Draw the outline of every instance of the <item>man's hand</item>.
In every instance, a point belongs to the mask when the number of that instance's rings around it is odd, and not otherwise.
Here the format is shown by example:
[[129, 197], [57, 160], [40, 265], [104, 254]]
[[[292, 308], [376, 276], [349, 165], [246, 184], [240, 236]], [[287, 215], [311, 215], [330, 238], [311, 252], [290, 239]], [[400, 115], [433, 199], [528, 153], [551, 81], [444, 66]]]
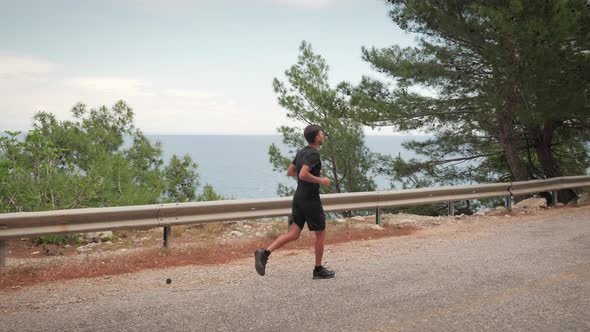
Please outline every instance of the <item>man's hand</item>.
[[321, 179], [320, 177], [320, 184], [326, 186], [330, 186], [331, 182], [331, 180], [330, 179], [326, 177], [322, 177]]

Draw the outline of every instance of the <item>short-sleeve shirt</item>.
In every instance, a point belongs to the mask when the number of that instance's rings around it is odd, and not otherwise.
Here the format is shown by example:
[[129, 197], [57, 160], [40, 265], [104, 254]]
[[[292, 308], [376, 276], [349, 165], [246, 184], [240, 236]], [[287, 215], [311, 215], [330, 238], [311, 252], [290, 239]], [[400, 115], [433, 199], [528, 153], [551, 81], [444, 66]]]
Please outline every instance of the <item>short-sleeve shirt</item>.
[[[321, 167], [320, 154], [317, 149], [308, 146], [298, 151], [292, 162], [296, 167], [297, 174], [298, 176], [303, 166], [306, 165], [311, 168], [310, 173], [315, 176], [319, 177], [321, 173]], [[303, 201], [320, 200], [320, 184], [308, 182], [298, 178], [297, 188], [294, 196], [294, 200]]]

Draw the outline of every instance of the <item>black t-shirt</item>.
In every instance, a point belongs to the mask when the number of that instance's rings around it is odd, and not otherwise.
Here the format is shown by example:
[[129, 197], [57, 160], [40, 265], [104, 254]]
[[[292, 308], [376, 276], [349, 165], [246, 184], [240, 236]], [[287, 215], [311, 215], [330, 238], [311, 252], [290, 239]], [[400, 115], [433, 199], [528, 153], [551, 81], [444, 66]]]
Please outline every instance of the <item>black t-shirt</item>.
[[[311, 169], [310, 173], [315, 176], [319, 177], [321, 173], [321, 167], [320, 154], [317, 149], [307, 146], [297, 152], [295, 158], [292, 162], [296, 167], [297, 174], [298, 176], [303, 166], [307, 164]], [[305, 181], [298, 178], [298, 183], [294, 198], [298, 200], [320, 200], [320, 191], [319, 184]]]

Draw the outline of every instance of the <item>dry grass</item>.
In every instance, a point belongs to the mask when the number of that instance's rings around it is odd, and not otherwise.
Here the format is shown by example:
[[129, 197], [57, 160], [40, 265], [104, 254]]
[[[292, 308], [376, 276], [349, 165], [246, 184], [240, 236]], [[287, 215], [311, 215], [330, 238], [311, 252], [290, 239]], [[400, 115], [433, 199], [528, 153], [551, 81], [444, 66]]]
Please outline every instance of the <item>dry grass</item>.
[[[0, 272], [0, 289], [4, 289], [41, 283], [80, 278], [102, 277], [135, 272], [146, 269], [158, 269], [178, 266], [193, 265], [223, 264], [234, 260], [251, 257], [255, 249], [267, 246], [277, 236], [287, 231], [286, 223], [275, 224], [264, 237], [247, 240], [236, 240], [225, 242], [219, 241], [219, 237], [223, 234], [226, 226], [221, 223], [211, 223], [196, 227], [186, 226], [183, 233], [193, 232], [199, 240], [196, 244], [182, 246], [168, 250], [160, 249], [157, 243], [148, 248], [136, 250], [120, 254], [113, 253], [106, 258], [104, 254], [100, 257], [89, 256], [81, 262], [39, 267], [24, 267], [6, 268]], [[331, 224], [328, 229], [327, 244], [339, 243], [359, 240], [374, 239], [383, 237], [409, 235], [416, 231], [416, 227], [406, 227], [386, 226], [383, 230], [363, 229], [355, 229], [347, 223], [342, 224]], [[314, 235], [304, 230], [299, 240], [286, 245], [283, 249], [292, 250], [311, 248], [314, 242]], [[183, 234], [178, 234], [174, 236], [180, 238]]]

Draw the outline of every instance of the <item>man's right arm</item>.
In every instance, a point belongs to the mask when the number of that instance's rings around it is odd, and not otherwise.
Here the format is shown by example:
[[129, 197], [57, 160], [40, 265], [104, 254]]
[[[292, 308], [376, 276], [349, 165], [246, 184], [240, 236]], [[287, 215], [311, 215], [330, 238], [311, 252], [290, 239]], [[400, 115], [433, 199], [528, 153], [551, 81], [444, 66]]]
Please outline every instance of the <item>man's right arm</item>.
[[317, 177], [310, 173], [311, 169], [312, 168], [307, 165], [303, 165], [303, 166], [299, 174], [299, 179], [307, 182], [316, 183], [326, 186], [329, 186], [331, 182], [329, 178], [325, 177]]

